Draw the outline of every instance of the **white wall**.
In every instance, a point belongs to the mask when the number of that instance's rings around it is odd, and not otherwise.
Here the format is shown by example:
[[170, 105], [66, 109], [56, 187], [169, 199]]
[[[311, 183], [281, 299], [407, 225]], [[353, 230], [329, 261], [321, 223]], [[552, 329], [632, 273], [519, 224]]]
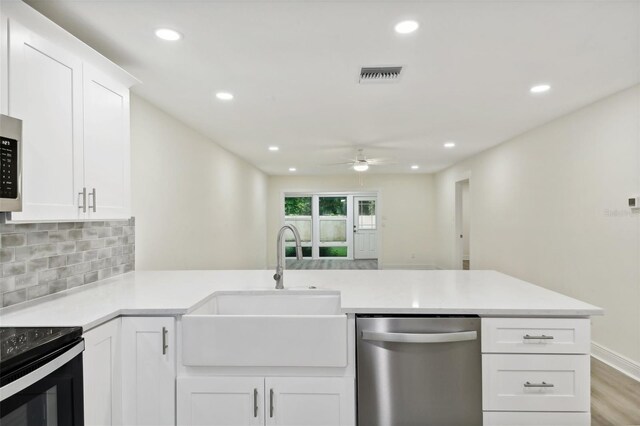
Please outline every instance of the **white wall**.
[[454, 217], [454, 182], [470, 173], [472, 268], [477, 269], [495, 269], [605, 308], [605, 316], [593, 320], [593, 337], [596, 343], [640, 363], [640, 214], [631, 212], [627, 205], [627, 197], [640, 192], [640, 86], [636, 86], [535, 129], [441, 172], [436, 175], [437, 265], [444, 268], [452, 267], [455, 226]]
[[463, 227], [462, 231], [463, 239], [463, 259], [469, 260], [470, 252], [470, 216], [471, 212], [470, 207], [470, 188], [469, 181], [465, 181], [461, 186], [462, 192], [462, 223]]
[[270, 176], [268, 194], [268, 253], [269, 265], [275, 265], [276, 249], [276, 236], [281, 224], [283, 192], [353, 192], [378, 191], [378, 206], [381, 218], [380, 236], [382, 245], [379, 261], [383, 268], [433, 268], [434, 239], [433, 218], [434, 213], [433, 196], [433, 176], [426, 174], [401, 174], [377, 175], [368, 173], [360, 175], [353, 174], [334, 176]]
[[136, 269], [251, 269], [264, 268], [266, 260], [266, 202], [267, 176], [260, 171], [141, 98], [132, 95], [131, 102], [132, 179], [133, 212], [136, 219]]

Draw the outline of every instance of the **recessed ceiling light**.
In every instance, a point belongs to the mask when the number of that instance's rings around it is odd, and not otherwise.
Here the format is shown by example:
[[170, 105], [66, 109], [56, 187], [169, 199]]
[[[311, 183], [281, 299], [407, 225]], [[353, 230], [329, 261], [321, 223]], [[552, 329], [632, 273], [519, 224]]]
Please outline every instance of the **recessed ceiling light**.
[[220, 100], [226, 101], [234, 99], [234, 95], [228, 92], [217, 92], [216, 94], [216, 98], [218, 98]]
[[413, 20], [406, 20], [400, 22], [396, 24], [394, 28], [397, 33], [402, 34], [407, 34], [411, 33], [415, 31], [419, 28], [419, 23]]
[[446, 148], [452, 148], [456, 146], [455, 142], [447, 142], [442, 145]]
[[538, 84], [540, 85], [536, 85], [530, 88], [530, 92], [534, 94], [537, 94], [544, 93], [550, 90], [551, 86], [548, 84]]
[[290, 167], [289, 170], [290, 172], [294, 172], [298, 170], [294, 167]]
[[269, 146], [268, 149], [270, 151], [274, 151], [274, 152], [279, 150], [279, 147], [277, 146]]
[[176, 41], [181, 39], [182, 35], [178, 32], [174, 30], [166, 28], [160, 28], [155, 31], [155, 35], [159, 38], [163, 40], [170, 41]]
[[412, 164], [411, 169], [415, 170], [419, 169], [419, 166], [417, 165], [413, 165]]

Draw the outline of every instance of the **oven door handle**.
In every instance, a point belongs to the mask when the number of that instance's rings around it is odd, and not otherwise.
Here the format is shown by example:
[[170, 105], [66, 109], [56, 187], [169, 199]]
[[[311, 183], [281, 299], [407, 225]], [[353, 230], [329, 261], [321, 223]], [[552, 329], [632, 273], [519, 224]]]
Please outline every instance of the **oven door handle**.
[[364, 340], [384, 342], [403, 343], [438, 343], [457, 342], [475, 340], [477, 339], [477, 331], [448, 332], [442, 333], [393, 333], [362, 330], [362, 339]]
[[36, 383], [56, 370], [69, 362], [84, 351], [85, 345], [83, 340], [56, 358], [48, 362], [34, 371], [0, 388], [0, 402]]

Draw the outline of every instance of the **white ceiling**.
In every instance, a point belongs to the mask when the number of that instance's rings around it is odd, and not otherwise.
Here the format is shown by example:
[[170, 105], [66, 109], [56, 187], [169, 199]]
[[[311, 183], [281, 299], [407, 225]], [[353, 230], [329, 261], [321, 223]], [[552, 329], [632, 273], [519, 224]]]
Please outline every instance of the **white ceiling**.
[[[331, 166], [355, 156], [356, 147], [364, 147], [367, 156], [388, 158], [397, 164], [373, 167], [370, 172], [413, 172], [408, 166], [419, 163], [419, 173], [436, 171], [595, 100], [640, 82], [640, 1], [346, 1], [32, 0], [26, 1], [143, 81], [134, 91], [270, 174], [288, 174], [288, 167], [297, 167], [299, 174], [350, 173], [348, 166]], [[357, 79], [360, 66], [405, 65], [401, 81], [397, 84], [359, 85]], [[408, 17], [420, 21], [421, 28], [414, 34], [401, 36], [393, 32], [393, 24]], [[175, 44], [157, 39], [153, 31], [160, 26], [174, 28], [185, 36]], [[552, 91], [542, 96], [529, 95], [529, 86], [542, 82], [551, 83]], [[236, 95], [232, 102], [219, 102], [213, 94], [223, 89]], [[441, 145], [450, 139], [457, 143], [456, 149], [446, 150]], [[279, 153], [268, 152], [268, 145], [279, 145]]]

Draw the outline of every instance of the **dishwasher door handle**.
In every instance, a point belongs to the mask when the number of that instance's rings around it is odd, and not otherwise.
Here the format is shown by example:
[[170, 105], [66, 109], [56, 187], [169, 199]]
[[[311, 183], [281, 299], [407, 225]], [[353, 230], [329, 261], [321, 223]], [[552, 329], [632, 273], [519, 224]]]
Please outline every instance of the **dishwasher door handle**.
[[384, 342], [407, 343], [439, 343], [456, 342], [476, 340], [477, 338], [477, 331], [448, 332], [446, 333], [395, 333], [371, 331], [362, 330], [362, 339], [364, 340]]

